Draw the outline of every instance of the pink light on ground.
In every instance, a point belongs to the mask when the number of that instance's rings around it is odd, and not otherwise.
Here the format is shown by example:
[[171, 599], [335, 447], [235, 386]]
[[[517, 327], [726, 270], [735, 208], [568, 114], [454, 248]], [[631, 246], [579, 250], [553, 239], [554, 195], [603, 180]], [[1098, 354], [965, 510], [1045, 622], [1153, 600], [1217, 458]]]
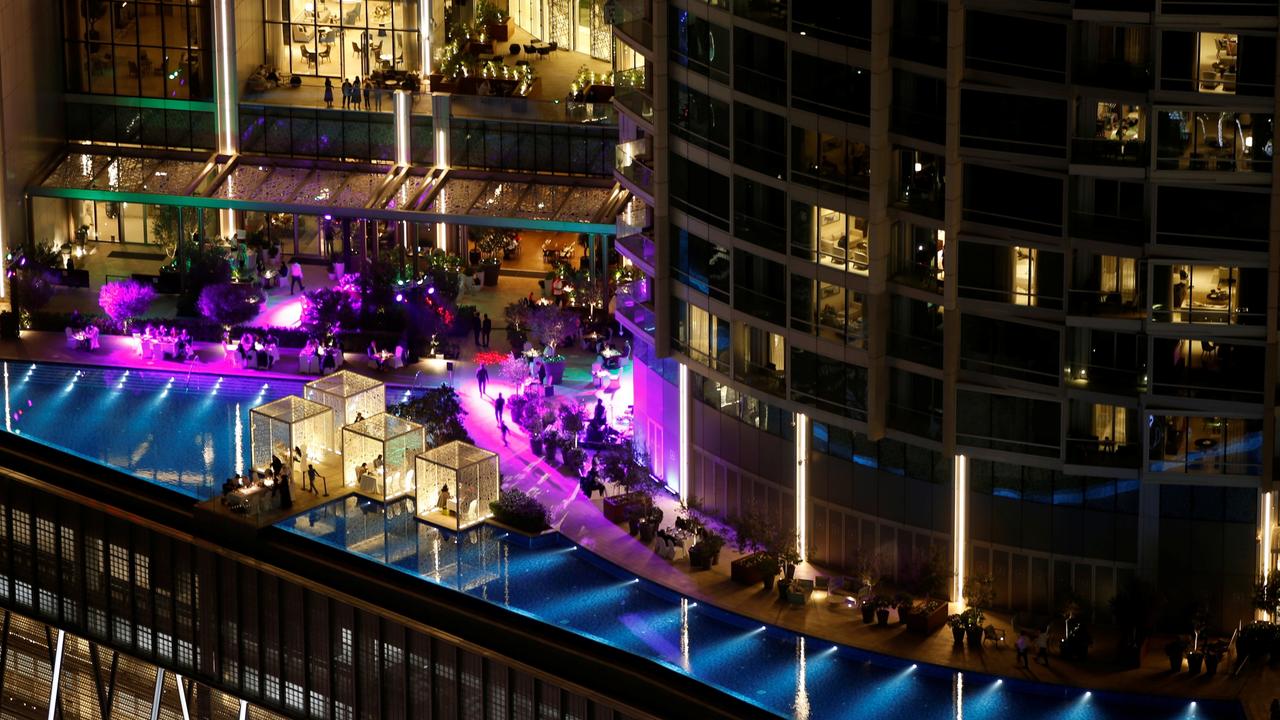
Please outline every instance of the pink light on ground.
[[303, 297], [301, 293], [270, 305], [253, 321], [253, 325], [261, 327], [275, 327], [294, 328], [300, 325], [303, 306]]

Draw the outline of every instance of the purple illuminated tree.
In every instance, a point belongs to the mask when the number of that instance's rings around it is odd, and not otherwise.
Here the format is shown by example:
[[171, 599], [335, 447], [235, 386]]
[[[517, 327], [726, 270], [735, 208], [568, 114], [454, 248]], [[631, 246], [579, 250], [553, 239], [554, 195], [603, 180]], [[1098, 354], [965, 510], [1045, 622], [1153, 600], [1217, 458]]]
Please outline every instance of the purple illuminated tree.
[[528, 314], [528, 322], [531, 336], [541, 342], [551, 347], [554, 353], [557, 345], [566, 338], [574, 335], [578, 332], [580, 324], [580, 316], [575, 312], [561, 308], [555, 305], [533, 307]]
[[233, 325], [246, 322], [257, 316], [265, 300], [263, 293], [253, 285], [238, 283], [219, 283], [210, 285], [202, 289], [196, 303], [197, 309], [202, 316], [223, 325]]
[[130, 279], [105, 283], [101, 288], [99, 295], [99, 305], [108, 316], [127, 330], [129, 321], [145, 314], [156, 297], [152, 286]]

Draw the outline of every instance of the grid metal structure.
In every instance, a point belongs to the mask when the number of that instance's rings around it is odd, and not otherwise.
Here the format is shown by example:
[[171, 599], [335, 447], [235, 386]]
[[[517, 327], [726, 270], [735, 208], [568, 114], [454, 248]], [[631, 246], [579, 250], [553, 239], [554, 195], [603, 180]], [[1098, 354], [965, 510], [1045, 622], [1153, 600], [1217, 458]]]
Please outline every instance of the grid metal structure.
[[383, 502], [415, 494], [415, 469], [413, 459], [425, 446], [425, 433], [422, 425], [385, 413], [381, 413], [344, 427], [342, 433], [344, 485], [355, 489], [362, 494]]
[[304, 398], [331, 407], [334, 411], [333, 426], [335, 437], [340, 436], [344, 426], [355, 422], [359, 415], [366, 419], [386, 411], [385, 388], [383, 383], [350, 371], [342, 370], [306, 384], [304, 388]]
[[[461, 441], [455, 441], [419, 454], [416, 459], [417, 473], [417, 508], [419, 517], [435, 520], [439, 515], [448, 514], [453, 521], [454, 529], [461, 530], [477, 524], [490, 516], [489, 503], [498, 500], [500, 487], [499, 462], [497, 454]], [[441, 489], [449, 488], [449, 502], [445, 502]]]
[[287, 461], [293, 453], [294, 448], [300, 449], [305, 460], [309, 462], [319, 462], [325, 451], [333, 449], [333, 410], [325, 405], [296, 396], [290, 395], [252, 409], [250, 413], [251, 447], [251, 462], [254, 469], [262, 469], [270, 465], [273, 455]]

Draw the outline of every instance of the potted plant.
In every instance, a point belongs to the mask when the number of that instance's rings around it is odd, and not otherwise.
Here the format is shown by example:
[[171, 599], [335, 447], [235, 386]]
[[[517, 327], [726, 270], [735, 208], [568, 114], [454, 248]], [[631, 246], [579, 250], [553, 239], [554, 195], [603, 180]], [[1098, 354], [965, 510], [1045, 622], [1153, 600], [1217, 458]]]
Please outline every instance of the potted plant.
[[953, 636], [954, 644], [958, 646], [963, 643], [965, 634], [965, 627], [963, 617], [959, 614], [952, 614], [946, 617], [946, 623], [951, 629]]
[[[753, 504], [743, 514], [729, 518], [729, 524], [733, 528], [735, 547], [741, 557], [731, 562], [730, 569], [731, 579], [745, 585], [750, 585], [762, 580], [762, 573], [764, 561], [772, 556], [766, 546], [767, 539], [773, 532], [772, 524], [767, 515]], [[774, 565], [774, 573], [778, 572], [776, 559]]]
[[759, 562], [759, 571], [765, 592], [771, 590], [778, 575], [779, 569], [777, 561], [769, 556], [767, 556]]
[[859, 580], [861, 587], [859, 595], [865, 597], [870, 597], [881, 576], [880, 572], [881, 558], [879, 554], [865, 551], [859, 548], [850, 564], [851, 573]]
[[566, 358], [557, 352], [557, 346], [567, 338], [577, 335], [580, 328], [580, 317], [576, 312], [553, 305], [531, 308], [526, 315], [529, 328], [529, 336], [536, 341], [542, 343], [550, 349], [550, 354], [544, 353], [544, 364], [552, 384], [560, 384], [563, 380]]
[[914, 600], [908, 593], [899, 592], [894, 595], [892, 603], [893, 607], [898, 611], [898, 620], [899, 624], [906, 624], [906, 617], [911, 611], [914, 604]]
[[724, 538], [715, 532], [708, 531], [705, 532], [700, 544], [706, 543], [711, 556], [711, 565], [718, 565], [720, 552], [725, 542]]
[[783, 602], [787, 601], [787, 593], [789, 588], [790, 582], [784, 578], [776, 580], [776, 587], [778, 591], [779, 600]]
[[475, 247], [482, 257], [479, 263], [485, 286], [495, 286], [498, 282], [499, 271], [502, 252], [515, 241], [515, 234], [510, 230], [491, 228], [474, 236]]
[[1165, 645], [1165, 653], [1168, 660], [1171, 672], [1180, 672], [1182, 665], [1183, 657], [1187, 647], [1187, 643], [1180, 638], [1176, 638]]
[[1221, 660], [1226, 653], [1227, 648], [1225, 643], [1218, 641], [1206, 645], [1204, 653], [1204, 658], [1206, 675], [1213, 676], [1216, 672]]
[[875, 600], [875, 616], [878, 625], [887, 626], [890, 614], [890, 603], [888, 599], [882, 596], [877, 596]]
[[874, 620], [877, 608], [878, 597], [869, 597], [861, 604], [861, 613], [864, 624], [871, 624]]
[[579, 436], [585, 426], [585, 412], [579, 400], [574, 399], [562, 404], [559, 408], [559, 416], [560, 426], [566, 436], [566, 442], [576, 447], [578, 443]]
[[965, 623], [965, 632], [968, 643], [970, 647], [981, 647], [981, 643], [984, 630], [982, 625], [985, 619], [984, 613], [979, 609], [974, 607], [970, 607], [961, 613]]
[[1186, 655], [1188, 670], [1191, 675], [1196, 675], [1200, 673], [1204, 657], [1204, 652], [1199, 649], [1192, 649]]

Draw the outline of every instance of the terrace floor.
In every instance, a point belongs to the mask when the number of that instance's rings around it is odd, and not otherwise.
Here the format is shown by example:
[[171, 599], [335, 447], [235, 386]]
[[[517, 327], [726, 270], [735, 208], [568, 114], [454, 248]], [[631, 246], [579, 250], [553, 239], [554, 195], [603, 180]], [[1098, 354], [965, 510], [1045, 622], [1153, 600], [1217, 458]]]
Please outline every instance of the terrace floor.
[[[464, 360], [455, 363], [454, 380], [467, 413], [466, 424], [478, 446], [500, 450], [502, 472], [508, 481], [538, 497], [550, 507], [553, 526], [571, 539], [612, 562], [686, 596], [812, 637], [883, 653], [963, 670], [1092, 689], [1206, 698], [1239, 698], [1251, 718], [1264, 718], [1280, 684], [1280, 673], [1271, 667], [1248, 668], [1236, 678], [1228, 676], [1226, 661], [1213, 678], [1170, 673], [1158, 640], [1139, 669], [1125, 670], [1108, 663], [1113, 644], [1104, 628], [1095, 628], [1095, 644], [1089, 662], [1066, 662], [1055, 656], [1047, 668], [1033, 663], [1029, 669], [1017, 668], [1009, 617], [992, 612], [988, 620], [1008, 631], [1009, 647], [955, 647], [946, 628], [927, 637], [907, 633], [903, 626], [863, 625], [860, 614], [841, 605], [827, 605], [823, 592], [816, 592], [805, 607], [779, 603], [776, 592], [765, 592], [759, 584], [746, 587], [729, 580], [729, 564], [736, 554], [726, 546], [718, 565], [707, 571], [692, 572], [686, 558], [671, 562], [656, 556], [653, 549], [603, 517], [600, 497], [589, 499], [582, 494], [577, 481], [531, 453], [527, 438], [508, 417], [505, 445], [493, 412], [492, 396], [513, 390], [496, 377], [491, 380], [487, 397], [479, 394], [472, 378], [473, 364]], [[62, 334], [25, 332], [19, 341], [0, 341], [0, 358], [18, 361], [41, 361], [163, 369], [299, 379], [286, 355], [273, 373], [237, 369], [222, 360], [222, 349], [215, 345], [198, 344], [201, 361], [194, 365], [160, 360], [149, 363], [136, 356], [126, 339], [104, 336], [102, 349], [93, 355], [66, 347]], [[623, 411], [631, 402], [629, 381], [613, 395], [592, 388], [588, 367], [592, 358], [571, 350], [564, 384], [557, 388], [557, 398], [603, 399], [613, 412]], [[347, 369], [366, 372], [390, 383], [406, 385], [432, 385], [449, 380], [444, 361], [428, 360], [379, 374], [365, 369], [362, 355], [348, 353]], [[677, 511], [675, 498], [663, 495], [658, 501], [669, 523]], [[826, 572], [807, 563], [799, 568], [798, 577], [809, 577]], [[463, 358], [472, 356], [471, 338], [463, 338]]]

